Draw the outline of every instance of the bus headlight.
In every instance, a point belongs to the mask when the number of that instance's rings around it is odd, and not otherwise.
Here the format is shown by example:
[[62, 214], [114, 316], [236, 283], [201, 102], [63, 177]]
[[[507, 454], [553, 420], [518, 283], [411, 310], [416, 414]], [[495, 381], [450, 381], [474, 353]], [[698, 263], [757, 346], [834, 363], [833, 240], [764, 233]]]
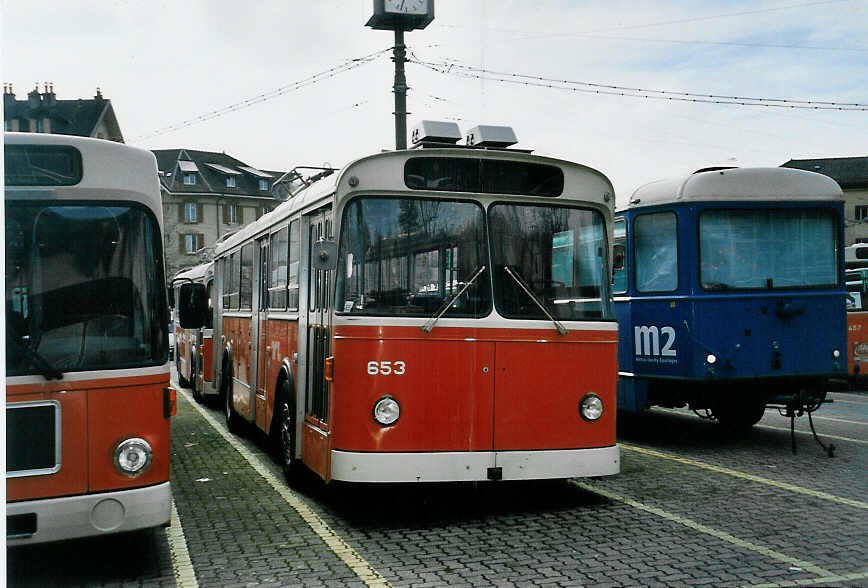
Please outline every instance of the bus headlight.
[[838, 349], [834, 349], [832, 353], [834, 359], [836, 359], [840, 358], [840, 352]]
[[385, 426], [393, 424], [400, 418], [400, 407], [398, 402], [393, 398], [388, 396], [384, 396], [376, 402], [373, 408], [373, 417], [376, 422]]
[[713, 354], [708, 354], [706, 361], [709, 365], [712, 365], [716, 363], [717, 359], [715, 355]]
[[587, 393], [582, 399], [579, 404], [579, 411], [583, 419], [593, 422], [597, 420], [602, 416], [604, 409], [602, 400], [595, 393]]
[[130, 438], [119, 444], [115, 450], [114, 455], [114, 463], [117, 470], [122, 474], [129, 477], [135, 477], [140, 475], [148, 469], [152, 460], [152, 450], [150, 445], [144, 439], [138, 438]]

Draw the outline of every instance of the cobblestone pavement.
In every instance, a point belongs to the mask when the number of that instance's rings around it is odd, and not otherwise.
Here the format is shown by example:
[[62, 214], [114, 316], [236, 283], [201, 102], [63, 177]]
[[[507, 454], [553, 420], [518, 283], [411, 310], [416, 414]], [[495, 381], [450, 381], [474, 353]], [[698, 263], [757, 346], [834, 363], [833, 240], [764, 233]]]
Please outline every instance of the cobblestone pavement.
[[[251, 432], [236, 438], [227, 434], [218, 410], [194, 405], [188, 395], [179, 397], [179, 412], [173, 421], [173, 490], [178, 516], [173, 538], [161, 531], [12, 550], [9, 556], [9, 585], [346, 586], [672, 586], [676, 585], [747, 586], [868, 586], [868, 395], [835, 393], [835, 404], [823, 406], [813, 420], [824, 442], [836, 444], [835, 458], [828, 458], [807, 432], [796, 433], [797, 454], [791, 452], [789, 420], [770, 412], [745, 438], [733, 439], [722, 434], [720, 428], [685, 411], [656, 410], [639, 417], [621, 419], [622, 474], [600, 479], [562, 482], [441, 485], [323, 485], [309, 478], [291, 489], [286, 486], [263, 438]], [[804, 418], [796, 423], [797, 430], [808, 430]]]

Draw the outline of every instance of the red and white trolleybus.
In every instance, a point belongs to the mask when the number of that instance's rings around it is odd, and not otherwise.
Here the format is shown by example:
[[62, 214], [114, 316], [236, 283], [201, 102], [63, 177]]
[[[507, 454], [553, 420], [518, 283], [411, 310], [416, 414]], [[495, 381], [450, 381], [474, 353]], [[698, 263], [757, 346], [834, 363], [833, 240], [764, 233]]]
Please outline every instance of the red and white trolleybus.
[[506, 148], [511, 128], [477, 126], [468, 137], [469, 147], [443, 143], [461, 138], [456, 124], [424, 122], [413, 135], [420, 148], [374, 154], [327, 175], [216, 247], [215, 283], [220, 299], [214, 323], [219, 381], [230, 431], [246, 420], [273, 437], [288, 478], [300, 462], [326, 481], [377, 482], [515, 480], [609, 475], [619, 472], [619, 451], [615, 436], [616, 327], [610, 291], [610, 272], [613, 187], [604, 174], [582, 165]]
[[855, 387], [865, 383], [868, 370], [868, 244], [859, 244], [845, 247], [846, 285], [848, 294], [846, 303], [847, 311], [848, 347], [847, 354], [849, 383]]
[[31, 133], [4, 135], [5, 187], [6, 510], [7, 544], [18, 545], [132, 530], [168, 524], [170, 519], [169, 444], [170, 417], [175, 411], [174, 391], [169, 388], [168, 315], [162, 244], [162, 215], [155, 157], [146, 151], [103, 140]]
[[175, 301], [179, 298], [179, 290], [182, 283], [200, 283], [205, 287], [206, 306], [203, 324], [198, 328], [183, 328], [179, 323], [177, 310], [173, 311], [173, 328], [175, 341], [174, 358], [178, 381], [181, 386], [191, 388], [195, 401], [202, 403], [208, 394], [216, 394], [214, 373], [215, 369], [213, 358], [213, 262], [209, 261], [179, 272], [172, 281]]

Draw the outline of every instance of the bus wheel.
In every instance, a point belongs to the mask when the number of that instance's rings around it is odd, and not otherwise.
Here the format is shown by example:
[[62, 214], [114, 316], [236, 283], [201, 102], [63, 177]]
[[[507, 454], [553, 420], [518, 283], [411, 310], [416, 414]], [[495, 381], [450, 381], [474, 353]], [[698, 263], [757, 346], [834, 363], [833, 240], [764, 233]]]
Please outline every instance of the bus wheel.
[[291, 400], [291, 392], [288, 382], [284, 381], [281, 386], [276, 409], [275, 424], [275, 450], [287, 482], [291, 483], [295, 480], [298, 469], [295, 457], [295, 416], [294, 406]]
[[728, 402], [720, 404], [712, 409], [713, 415], [723, 427], [730, 430], [737, 431], [741, 431], [749, 429], [759, 422], [763, 417], [765, 409], [765, 402], [760, 400], [748, 401], [743, 403], [736, 399], [733, 399]]
[[203, 395], [199, 387], [198, 374], [198, 368], [197, 361], [193, 361], [191, 369], [191, 384], [193, 396], [197, 403], [202, 404], [204, 399]]
[[[225, 410], [224, 410], [227, 428], [230, 433], [237, 434], [240, 432], [240, 417], [234, 408], [232, 394], [232, 387], [231, 384], [227, 387], [225, 394]], [[229, 375], [229, 380], [231, 383], [231, 375]]]

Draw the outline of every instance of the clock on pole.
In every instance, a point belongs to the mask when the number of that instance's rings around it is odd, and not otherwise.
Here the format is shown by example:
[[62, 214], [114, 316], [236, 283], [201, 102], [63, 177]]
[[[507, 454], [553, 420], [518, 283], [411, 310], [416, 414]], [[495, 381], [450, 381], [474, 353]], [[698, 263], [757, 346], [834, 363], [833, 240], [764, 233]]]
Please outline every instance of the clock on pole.
[[425, 28], [434, 19], [434, 0], [374, 0], [373, 4], [374, 8], [373, 14], [365, 25], [377, 30], [394, 30], [395, 40], [393, 51], [393, 60], [395, 64], [395, 79], [393, 89], [395, 96], [395, 113], [396, 149], [406, 149], [407, 142], [406, 131], [406, 94], [407, 88], [404, 70], [404, 64], [406, 60], [406, 52], [403, 36], [405, 31]]

